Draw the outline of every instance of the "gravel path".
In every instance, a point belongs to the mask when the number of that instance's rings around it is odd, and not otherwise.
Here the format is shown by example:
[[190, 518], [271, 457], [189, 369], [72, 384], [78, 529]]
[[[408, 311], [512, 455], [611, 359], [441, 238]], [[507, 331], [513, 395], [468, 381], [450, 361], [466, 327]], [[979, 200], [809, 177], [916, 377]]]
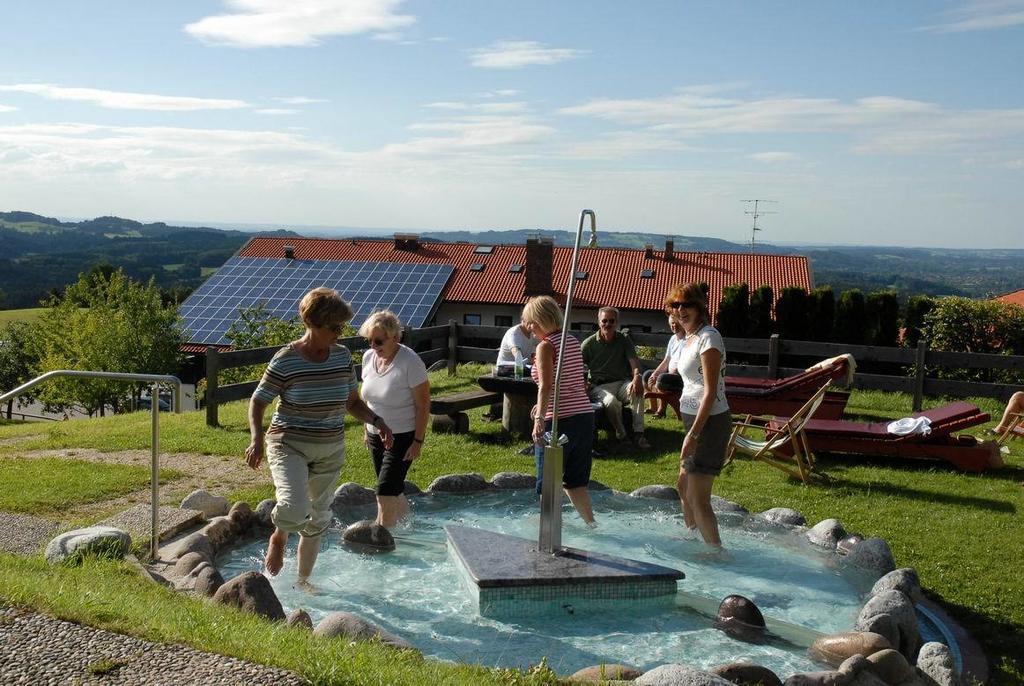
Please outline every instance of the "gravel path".
[[39, 614], [0, 605], [0, 684], [11, 685], [21, 684], [70, 686], [74, 684], [116, 684], [181, 686], [185, 684], [225, 685], [230, 684], [296, 686], [309, 683], [292, 672], [258, 665], [177, 645], [160, 644], [86, 627]]

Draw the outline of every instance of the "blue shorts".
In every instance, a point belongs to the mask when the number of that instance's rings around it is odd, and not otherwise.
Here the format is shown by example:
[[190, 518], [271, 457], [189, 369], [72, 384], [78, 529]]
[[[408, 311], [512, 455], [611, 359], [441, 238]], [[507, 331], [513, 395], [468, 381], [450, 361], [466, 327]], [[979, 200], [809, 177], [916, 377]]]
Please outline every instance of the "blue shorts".
[[[585, 412], [559, 419], [558, 431], [569, 439], [567, 444], [563, 446], [563, 488], [569, 489], [588, 486], [590, 479], [592, 460], [592, 449], [594, 434], [594, 412]], [[543, 472], [544, 446], [535, 445], [534, 449], [537, 479], [536, 492], [541, 493]], [[547, 431], [551, 431], [551, 421], [547, 420], [544, 425]]]

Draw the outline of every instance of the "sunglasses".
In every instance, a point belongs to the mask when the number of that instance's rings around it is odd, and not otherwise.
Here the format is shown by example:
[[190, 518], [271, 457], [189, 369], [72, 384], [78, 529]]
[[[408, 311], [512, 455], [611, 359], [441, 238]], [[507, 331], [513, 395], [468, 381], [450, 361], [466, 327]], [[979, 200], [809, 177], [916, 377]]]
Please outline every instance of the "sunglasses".
[[379, 347], [383, 345], [386, 339], [382, 338], [374, 338], [372, 339], [368, 339], [368, 344], [373, 347]]
[[670, 304], [671, 309], [685, 308], [690, 309], [697, 307], [697, 303], [690, 301], [675, 301]]
[[601, 322], [603, 324], [614, 324], [616, 321], [616, 319], [602, 319]]
[[330, 330], [333, 334], [339, 335], [343, 332], [344, 324], [337, 323], [335, 324], [330, 324], [323, 327]]

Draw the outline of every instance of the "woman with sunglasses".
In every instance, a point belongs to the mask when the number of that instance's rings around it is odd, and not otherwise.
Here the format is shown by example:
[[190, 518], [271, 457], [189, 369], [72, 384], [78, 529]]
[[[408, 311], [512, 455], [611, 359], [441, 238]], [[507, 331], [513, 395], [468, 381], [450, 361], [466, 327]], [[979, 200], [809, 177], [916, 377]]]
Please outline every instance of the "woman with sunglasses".
[[706, 296], [696, 283], [675, 286], [668, 294], [665, 301], [666, 312], [682, 326], [686, 338], [675, 349], [676, 367], [683, 380], [680, 402], [686, 433], [680, 455], [681, 464], [677, 483], [686, 527], [699, 530], [706, 544], [721, 550], [721, 542], [716, 518], [711, 505], [712, 484], [724, 465], [732, 426], [729, 408], [726, 398], [724, 380], [725, 348], [720, 332], [710, 325]]
[[[272, 359], [250, 400], [249, 415], [251, 442], [245, 453], [247, 464], [256, 470], [266, 456], [275, 487], [277, 502], [270, 516], [276, 528], [269, 540], [265, 561], [266, 572], [275, 576], [282, 568], [289, 533], [299, 533], [297, 557], [299, 585], [306, 584], [318, 556], [321, 536], [331, 522], [333, 490], [345, 458], [344, 423], [346, 412], [375, 426], [388, 446], [393, 438], [387, 423], [366, 406], [359, 396], [350, 351], [335, 341], [354, 312], [337, 292], [328, 288], [317, 288], [307, 293], [299, 303], [299, 315], [306, 329], [302, 338], [285, 345]], [[278, 399], [269, 428], [264, 436], [263, 423], [266, 407]]]
[[[585, 372], [580, 344], [571, 334], [566, 339], [558, 401], [558, 433], [565, 436], [562, 483], [564, 491], [584, 522], [591, 527], [596, 526], [588, 489], [592, 464], [592, 448], [594, 429], [594, 412], [586, 391]], [[563, 314], [556, 301], [549, 296], [540, 296], [529, 299], [523, 310], [522, 321], [539, 341], [531, 374], [538, 387], [534, 418], [533, 438], [537, 478], [536, 491], [541, 494], [542, 484], [545, 432], [551, 430], [554, 413], [554, 382], [562, 336]]]
[[405, 479], [411, 464], [421, 455], [429, 414], [430, 390], [426, 367], [415, 351], [400, 343], [401, 325], [396, 315], [388, 310], [373, 312], [361, 325], [359, 332], [368, 342], [370, 347], [363, 355], [361, 396], [371, 410], [382, 417], [394, 433], [393, 444], [386, 445], [375, 425], [365, 424], [364, 441], [370, 452], [377, 477], [376, 496], [378, 506], [377, 523], [388, 528], [393, 527], [409, 513], [409, 503], [404, 494]]

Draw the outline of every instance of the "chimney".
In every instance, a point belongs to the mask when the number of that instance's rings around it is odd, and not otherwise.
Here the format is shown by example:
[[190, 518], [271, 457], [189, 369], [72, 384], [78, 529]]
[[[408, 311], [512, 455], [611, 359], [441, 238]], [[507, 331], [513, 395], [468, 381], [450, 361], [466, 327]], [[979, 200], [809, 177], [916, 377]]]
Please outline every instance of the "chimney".
[[397, 250], [412, 252], [416, 252], [420, 246], [418, 234], [410, 234], [394, 233], [394, 249]]
[[524, 295], [528, 296], [539, 295], [552, 295], [553, 243], [553, 238], [538, 238], [536, 239], [528, 239], [526, 243], [526, 257]]
[[665, 248], [665, 260], [670, 262], [674, 260], [674, 243], [673, 239], [666, 239]]
[[644, 259], [653, 259], [653, 243], [645, 243], [644, 252]]
[[283, 246], [284, 254], [285, 259], [295, 259], [294, 249], [293, 245], [287, 244]]

